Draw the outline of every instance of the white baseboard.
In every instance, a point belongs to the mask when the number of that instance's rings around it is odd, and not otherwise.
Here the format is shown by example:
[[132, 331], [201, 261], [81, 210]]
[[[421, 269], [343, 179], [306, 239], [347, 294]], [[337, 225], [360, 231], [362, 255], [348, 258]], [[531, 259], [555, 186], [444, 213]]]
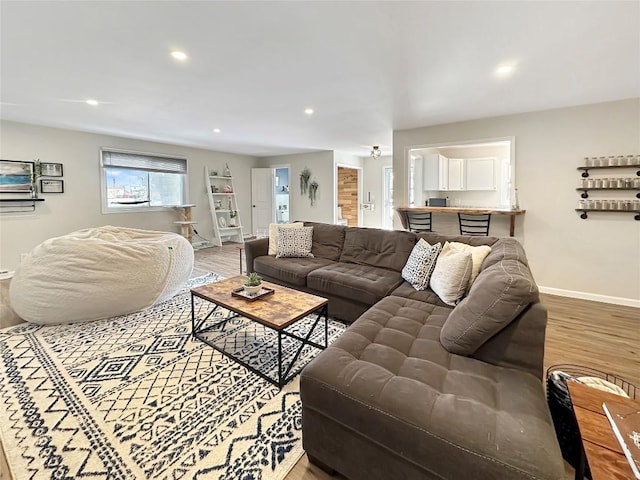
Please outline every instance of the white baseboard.
[[539, 286], [539, 292], [553, 295], [587, 300], [599, 302], [633, 307], [640, 308], [640, 300], [628, 298], [603, 295], [584, 292], [561, 289], [556, 288]]

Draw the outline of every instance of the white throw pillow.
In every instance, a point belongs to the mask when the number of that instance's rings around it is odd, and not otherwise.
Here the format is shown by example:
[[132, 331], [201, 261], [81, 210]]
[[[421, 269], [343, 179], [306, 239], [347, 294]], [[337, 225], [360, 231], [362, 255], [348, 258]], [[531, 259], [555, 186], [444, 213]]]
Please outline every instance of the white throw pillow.
[[458, 242], [447, 242], [452, 249], [457, 252], [467, 253], [471, 254], [473, 264], [471, 274], [468, 285], [467, 290], [468, 291], [478, 275], [482, 264], [484, 260], [491, 251], [491, 247], [486, 245], [480, 246], [470, 246], [470, 245]]
[[301, 222], [294, 222], [296, 223], [284, 224], [271, 223], [269, 226], [269, 246], [268, 255], [277, 255], [278, 235], [278, 231], [279, 227], [290, 228], [300, 228], [305, 225]]
[[442, 247], [440, 242], [432, 246], [422, 238], [416, 243], [402, 271], [402, 278], [409, 282], [417, 291], [425, 290], [428, 286], [431, 275], [435, 267], [438, 256]]
[[438, 257], [430, 282], [430, 287], [444, 303], [454, 306], [463, 298], [467, 289], [473, 265], [471, 253], [455, 251], [447, 242]]
[[312, 248], [313, 227], [289, 228], [281, 226], [278, 230], [278, 244], [276, 258], [291, 257], [315, 257], [311, 252]]

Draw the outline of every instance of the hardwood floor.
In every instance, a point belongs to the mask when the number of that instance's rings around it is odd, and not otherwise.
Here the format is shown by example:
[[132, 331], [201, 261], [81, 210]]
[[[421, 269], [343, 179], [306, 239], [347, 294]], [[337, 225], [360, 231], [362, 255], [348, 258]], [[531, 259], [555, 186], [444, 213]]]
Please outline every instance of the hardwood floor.
[[[552, 365], [568, 363], [587, 366], [620, 376], [636, 386], [640, 386], [640, 309], [542, 294], [542, 300], [548, 310], [548, 321], [545, 348], [545, 371]], [[196, 251], [196, 263], [193, 275], [200, 275], [211, 271], [226, 277], [239, 274], [239, 255], [238, 244], [228, 244], [223, 246]], [[338, 480], [343, 477], [332, 477], [308, 462], [306, 454], [288, 475], [286, 480]], [[566, 480], [573, 479], [573, 469], [566, 464]]]

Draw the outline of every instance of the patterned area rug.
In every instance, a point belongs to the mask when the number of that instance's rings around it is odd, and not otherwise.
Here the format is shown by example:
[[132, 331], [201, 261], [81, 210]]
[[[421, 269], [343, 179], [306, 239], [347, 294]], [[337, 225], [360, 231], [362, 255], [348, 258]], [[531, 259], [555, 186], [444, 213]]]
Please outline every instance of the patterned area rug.
[[[52, 326], [22, 325], [0, 330], [0, 430], [3, 445], [14, 479], [173, 479], [282, 480], [302, 455], [299, 377], [295, 378], [280, 391], [268, 382], [191, 336], [190, 299], [188, 288], [220, 279], [214, 273], [194, 280], [172, 299], [135, 314], [82, 324]], [[224, 331], [212, 334], [222, 342], [242, 340], [242, 350], [247, 356], [271, 361], [273, 335], [268, 335], [260, 324], [237, 318], [226, 325]], [[329, 320], [329, 342], [335, 340], [345, 329], [343, 324]], [[318, 354], [318, 350], [306, 347], [298, 362], [305, 364]], [[297, 323], [300, 329], [312, 323], [306, 319]]]

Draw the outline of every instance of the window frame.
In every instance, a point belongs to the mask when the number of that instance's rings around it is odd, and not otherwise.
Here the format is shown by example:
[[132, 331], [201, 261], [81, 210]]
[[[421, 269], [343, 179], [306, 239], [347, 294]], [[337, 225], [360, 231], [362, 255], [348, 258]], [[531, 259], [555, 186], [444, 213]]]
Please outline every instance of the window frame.
[[[185, 173], [175, 173], [182, 176], [183, 204], [189, 204], [188, 177], [188, 163], [186, 157], [160, 153], [136, 151], [107, 147], [101, 147], [99, 153], [100, 186], [101, 196], [101, 208], [102, 214], [137, 213], [164, 211], [168, 208], [177, 205], [164, 205], [136, 204], [127, 206], [111, 207], [108, 202], [106, 169], [110, 166], [105, 166], [103, 161], [104, 153], [120, 153], [134, 155], [172, 159], [183, 160], [185, 163]], [[141, 168], [139, 170], [153, 172], [153, 170]], [[111, 166], [113, 168], [125, 168], [123, 167]]]

